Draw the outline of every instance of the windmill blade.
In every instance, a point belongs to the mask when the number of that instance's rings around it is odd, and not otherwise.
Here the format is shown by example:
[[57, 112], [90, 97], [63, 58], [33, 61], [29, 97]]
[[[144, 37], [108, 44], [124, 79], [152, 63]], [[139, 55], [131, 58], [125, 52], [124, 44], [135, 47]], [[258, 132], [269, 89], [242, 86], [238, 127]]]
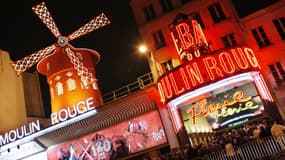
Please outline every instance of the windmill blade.
[[66, 53], [69, 58], [71, 62], [74, 66], [74, 68], [77, 72], [77, 75], [80, 77], [83, 87], [87, 88], [88, 86], [88, 85], [92, 84], [95, 80], [94, 76], [93, 76], [92, 72], [89, 71], [75, 54], [69, 47], [65, 47], [65, 49]]
[[38, 51], [23, 58], [15, 62], [11, 62], [11, 64], [14, 70], [18, 76], [23, 72], [24, 72], [30, 68], [38, 62], [44, 58], [48, 55], [50, 54], [55, 50], [56, 46], [54, 44]]
[[43, 2], [39, 4], [34, 6], [33, 8], [32, 6], [32, 9], [35, 13], [47, 27], [53, 34], [56, 38], [60, 37], [61, 35], [51, 15], [46, 6], [45, 2]]
[[74, 39], [87, 34], [102, 27], [107, 25], [111, 23], [110, 22], [108, 18], [106, 17], [104, 13], [101, 13], [100, 15], [94, 18], [83, 26], [68, 36], [68, 40], [70, 41]]

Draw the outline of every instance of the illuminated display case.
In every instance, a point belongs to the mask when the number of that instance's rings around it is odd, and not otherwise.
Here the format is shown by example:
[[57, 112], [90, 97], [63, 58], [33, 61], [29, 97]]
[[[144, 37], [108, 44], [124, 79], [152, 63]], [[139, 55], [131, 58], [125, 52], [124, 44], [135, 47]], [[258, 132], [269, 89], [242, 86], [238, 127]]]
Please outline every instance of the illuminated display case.
[[153, 111], [122, 122], [110, 127], [71, 141], [49, 148], [47, 152], [48, 156], [48, 159], [63, 159], [67, 158], [74, 159], [83, 159], [87, 158], [94, 159], [115, 159], [119, 157], [123, 157], [167, 143], [167, 139], [165, 133], [158, 111]]

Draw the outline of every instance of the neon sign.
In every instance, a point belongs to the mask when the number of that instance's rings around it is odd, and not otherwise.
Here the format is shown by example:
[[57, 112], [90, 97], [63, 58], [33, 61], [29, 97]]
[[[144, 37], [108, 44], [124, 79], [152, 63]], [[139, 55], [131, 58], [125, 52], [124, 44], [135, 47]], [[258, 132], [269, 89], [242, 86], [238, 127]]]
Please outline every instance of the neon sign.
[[237, 47], [225, 50], [211, 54], [206, 56], [202, 56], [198, 59], [193, 59], [192, 61], [188, 61], [178, 67], [167, 73], [161, 76], [158, 80], [157, 85], [161, 100], [164, 103], [184, 93], [198, 88], [208, 84], [234, 75], [240, 73], [247, 72], [251, 70], [259, 70], [260, 66], [255, 55], [253, 50], [247, 47]]
[[185, 20], [171, 28], [171, 36], [174, 43], [177, 51], [180, 56], [181, 60], [185, 58], [185, 56], [191, 56], [191, 53], [193, 50], [197, 58], [200, 56], [200, 52], [195, 52], [200, 50], [196, 47], [203, 46], [208, 46], [208, 44], [203, 31], [201, 28], [199, 22], [198, 24], [196, 20]]
[[94, 103], [94, 99], [93, 97], [89, 97], [83, 101], [79, 101], [78, 103], [74, 104], [72, 108], [70, 107], [65, 108], [60, 110], [59, 112], [55, 112], [51, 114], [51, 123], [54, 124], [65, 121], [71, 118], [76, 117], [76, 116], [84, 113], [91, 110], [95, 109]]
[[21, 139], [36, 132], [40, 130], [40, 123], [38, 119], [36, 122], [31, 122], [27, 125], [24, 125], [19, 128], [15, 129], [5, 133], [4, 135], [0, 135], [0, 146], [7, 144], [11, 142], [13, 142], [19, 139]]
[[[190, 108], [186, 110], [186, 114], [187, 113], [192, 115], [191, 118], [194, 125], [197, 117], [205, 117], [212, 113], [214, 113], [214, 117], [216, 122], [218, 122], [220, 117], [226, 117], [234, 115], [246, 110], [254, 110], [258, 108], [259, 106], [255, 104], [250, 100], [252, 100], [252, 96], [244, 97], [244, 95], [243, 91], [235, 91], [233, 95], [231, 101], [225, 100], [221, 103], [208, 103], [207, 99], [204, 99], [200, 101], [195, 104]], [[239, 104], [237, 107], [229, 108], [231, 106], [236, 105], [234, 104]], [[244, 104], [244, 105], [241, 104], [245, 103]]]

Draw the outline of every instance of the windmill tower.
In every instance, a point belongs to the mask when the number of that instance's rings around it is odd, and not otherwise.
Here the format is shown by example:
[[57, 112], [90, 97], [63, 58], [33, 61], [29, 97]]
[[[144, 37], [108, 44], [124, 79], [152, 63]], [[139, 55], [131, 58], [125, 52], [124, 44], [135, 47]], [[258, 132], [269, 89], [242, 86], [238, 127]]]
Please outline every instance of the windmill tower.
[[100, 60], [100, 56], [96, 51], [82, 48], [75, 48], [68, 43], [68, 42], [84, 35], [109, 24], [110, 22], [106, 16], [102, 13], [68, 36], [66, 37], [61, 35], [53, 19], [44, 2], [41, 3], [31, 8], [35, 13], [52, 33], [58, 40], [57, 43], [51, 44], [51, 45], [33, 53], [17, 61], [12, 63], [12, 66], [17, 75], [19, 75], [37, 63], [37, 70], [42, 74], [46, 76], [49, 85], [51, 98], [51, 105], [52, 113], [57, 113], [63, 110], [66, 111], [59, 114], [68, 114], [72, 117], [79, 113], [86, 111], [86, 105], [95, 107], [101, 105], [103, 102], [100, 90], [96, 79], [94, 65]]

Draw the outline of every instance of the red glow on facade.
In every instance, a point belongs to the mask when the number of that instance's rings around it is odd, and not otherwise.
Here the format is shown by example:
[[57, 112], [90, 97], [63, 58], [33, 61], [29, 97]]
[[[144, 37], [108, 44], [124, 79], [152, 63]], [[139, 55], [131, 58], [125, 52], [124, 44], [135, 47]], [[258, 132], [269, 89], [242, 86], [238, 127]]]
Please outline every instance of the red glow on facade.
[[254, 54], [253, 50], [247, 47], [236, 47], [230, 49], [210, 54], [211, 55], [205, 55], [187, 62], [178, 67], [170, 72], [165, 74], [160, 77], [157, 83], [158, 90], [160, 94], [161, 100], [164, 103], [184, 93], [198, 88], [206, 85], [212, 82], [229, 77], [236, 74], [246, 72], [253, 70], [259, 70], [260, 66]]

